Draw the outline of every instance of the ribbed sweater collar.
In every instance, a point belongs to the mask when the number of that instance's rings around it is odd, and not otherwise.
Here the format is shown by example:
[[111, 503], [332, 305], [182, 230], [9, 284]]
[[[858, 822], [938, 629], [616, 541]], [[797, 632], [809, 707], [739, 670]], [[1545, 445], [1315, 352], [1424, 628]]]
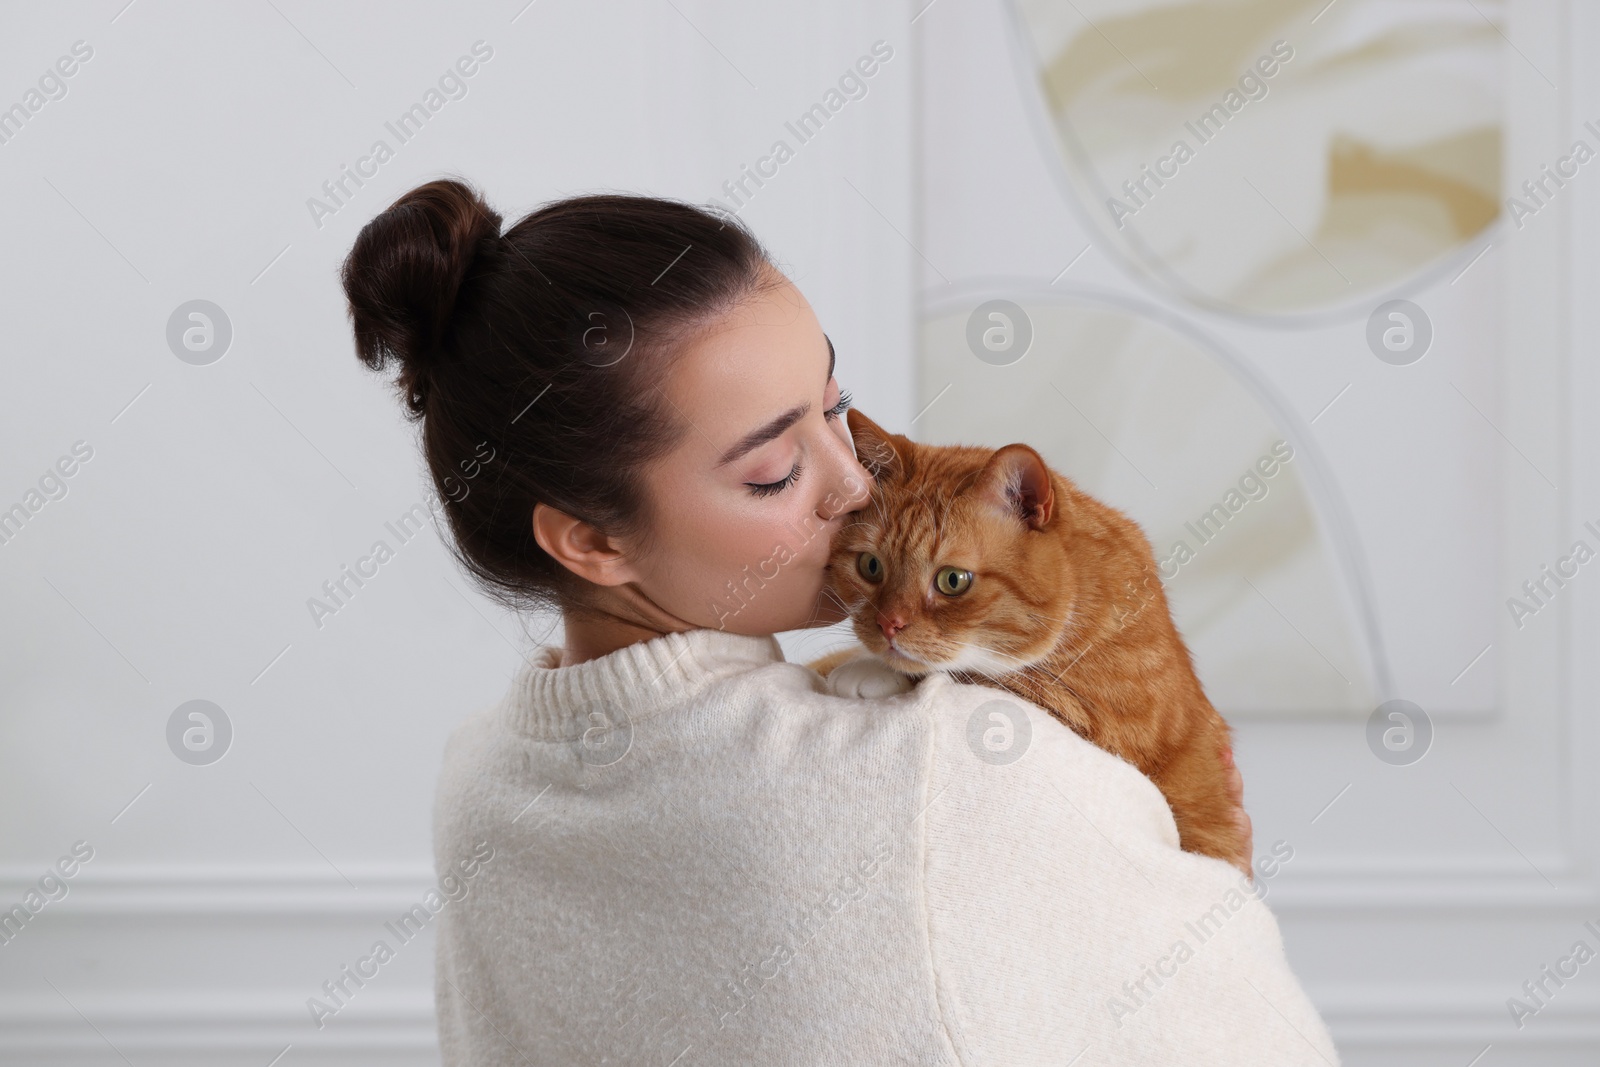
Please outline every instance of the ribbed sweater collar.
[[559, 645], [539, 646], [519, 670], [502, 705], [512, 729], [542, 740], [576, 740], [598, 722], [590, 713], [610, 707], [606, 717], [613, 720], [618, 712], [632, 720], [642, 719], [669, 705], [682, 701], [715, 679], [785, 660], [780, 644], [773, 635], [745, 635], [710, 629], [699, 629], [678, 633], [669, 633], [569, 667], [557, 667], [563, 651]]

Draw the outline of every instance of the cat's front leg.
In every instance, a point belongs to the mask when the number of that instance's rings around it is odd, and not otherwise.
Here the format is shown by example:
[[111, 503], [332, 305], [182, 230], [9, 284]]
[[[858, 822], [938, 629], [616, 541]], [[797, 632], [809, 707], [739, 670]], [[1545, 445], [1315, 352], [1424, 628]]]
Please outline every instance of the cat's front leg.
[[869, 654], [864, 648], [857, 646], [851, 646], [834, 651], [808, 663], [806, 667], [827, 678], [835, 668], [846, 662]]
[[909, 691], [916, 685], [914, 679], [893, 669], [875, 656], [866, 654], [839, 664], [828, 675], [829, 688], [833, 695], [867, 699], [881, 699]]
[[913, 689], [917, 680], [896, 671], [864, 648], [857, 646], [835, 651], [808, 663], [808, 668], [824, 676], [828, 682], [828, 690], [835, 695], [855, 698], [876, 699], [895, 695]]

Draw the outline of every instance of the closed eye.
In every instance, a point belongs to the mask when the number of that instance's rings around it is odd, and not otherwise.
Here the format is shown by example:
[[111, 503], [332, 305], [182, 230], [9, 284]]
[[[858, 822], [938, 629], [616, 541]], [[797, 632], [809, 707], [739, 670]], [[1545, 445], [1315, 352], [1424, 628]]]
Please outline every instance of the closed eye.
[[797, 464], [786, 478], [774, 483], [746, 483], [757, 497], [764, 497], [784, 491], [798, 480], [803, 468]]
[[849, 407], [852, 399], [851, 394], [847, 391], [841, 391], [839, 402], [825, 412], [825, 418], [832, 420], [842, 416]]
[[[797, 481], [804, 469], [798, 463], [786, 478], [772, 483], [746, 483], [756, 497], [764, 497], [783, 492]], [[849, 408], [852, 398], [848, 391], [841, 391], [839, 401], [824, 413], [826, 419], [831, 421], [840, 418]]]

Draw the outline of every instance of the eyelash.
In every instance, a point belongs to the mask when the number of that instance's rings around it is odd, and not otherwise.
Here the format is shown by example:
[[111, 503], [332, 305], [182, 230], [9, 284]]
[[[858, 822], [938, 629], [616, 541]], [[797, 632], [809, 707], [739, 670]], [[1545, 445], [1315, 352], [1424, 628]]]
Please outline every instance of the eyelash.
[[761, 484], [750, 484], [751, 491], [758, 497], [763, 497], [782, 492], [797, 481], [803, 469], [800, 465], [796, 465], [789, 475], [784, 479], [778, 482]]
[[[756, 497], [765, 497], [784, 491], [796, 482], [803, 471], [801, 465], [797, 465], [785, 479], [772, 483], [753, 484], [747, 483]], [[837, 404], [825, 412], [825, 418], [831, 421], [842, 416], [849, 407], [852, 397], [848, 391], [841, 391], [840, 398]]]

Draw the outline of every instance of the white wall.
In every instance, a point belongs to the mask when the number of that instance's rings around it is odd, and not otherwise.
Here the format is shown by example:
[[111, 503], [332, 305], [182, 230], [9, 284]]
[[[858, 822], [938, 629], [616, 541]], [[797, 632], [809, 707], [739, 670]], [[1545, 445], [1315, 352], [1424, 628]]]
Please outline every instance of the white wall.
[[[998, 0], [913, 4], [537, 3], [509, 0], [466, 10], [407, 5], [185, 5], [115, 0], [85, 10], [38, 7], [12, 14], [0, 43], [0, 107], [17, 100], [79, 39], [95, 53], [0, 151], [6, 387], [0, 394], [0, 509], [19, 501], [80, 440], [94, 452], [0, 553], [0, 906], [8, 906], [80, 839], [95, 856], [0, 954], [0, 1063], [270, 1063], [409, 1063], [434, 1063], [430, 939], [415, 941], [320, 1032], [304, 1001], [428, 889], [431, 796], [443, 739], [462, 716], [494, 698], [547, 620], [521, 626], [474, 595], [431, 532], [414, 539], [319, 630], [305, 601], [426, 493], [411, 434], [392, 396], [354, 360], [333, 271], [360, 225], [406, 188], [447, 171], [476, 180], [508, 219], [558, 195], [606, 188], [710, 199], [881, 37], [896, 58], [752, 200], [746, 215], [792, 271], [840, 348], [841, 380], [878, 421], [902, 429], [914, 413], [913, 329], [919, 288], [931, 303], [952, 254], [989, 275], [1053, 277], [1082, 246], [1055, 253], [1071, 216], [1034, 211], [1057, 195], [1036, 148], [1001, 136], [1019, 106], [1016, 74], [1004, 66]], [[1349, 721], [1241, 722], [1239, 752], [1258, 841], [1293, 840], [1297, 857], [1271, 889], [1291, 955], [1352, 1065], [1469, 1063], [1591, 1064], [1600, 1045], [1600, 978], [1588, 968], [1519, 1032], [1504, 1002], [1600, 918], [1593, 872], [1600, 579], [1587, 573], [1526, 631], [1496, 630], [1502, 682], [1490, 710], [1441, 725], [1430, 756], [1410, 769], [1378, 765]], [[1559, 491], [1496, 484], [1506, 536], [1496, 581], [1505, 596], [1600, 512], [1595, 231], [1598, 187], [1591, 173], [1506, 247], [1507, 435], [1550, 449]], [[1600, 87], [1584, 62], [1600, 42], [1600, 21], [1584, 4], [1513, 6], [1508, 35], [1555, 72], [1561, 96], [1512, 129], [1507, 168], [1518, 182], [1600, 112]], [[305, 202], [478, 39], [495, 52], [456, 99], [320, 229]], [[235, 730], [227, 756], [208, 767], [181, 763], [165, 740], [171, 713], [194, 698], [220, 704]], [[173, 309], [197, 297], [220, 304], [234, 328], [231, 348], [207, 367], [176, 359], [164, 336]], [[1125, 280], [1094, 251], [1074, 268], [1111, 287]], [[784, 635], [793, 658], [821, 635]], [[1512, 62], [1513, 82], [1539, 91], [1532, 72]], [[1300, 398], [1313, 413], [1332, 388]]]
[[[242, 6], [113, 1], [86, 6], [39, 5], [10, 13], [0, 43], [0, 107], [17, 100], [78, 40], [93, 52], [0, 150], [6, 386], [0, 423], [0, 508], [17, 503], [76, 441], [90, 457], [0, 551], [0, 904], [7, 908], [80, 839], [94, 854], [0, 955], [0, 1063], [266, 1063], [292, 1044], [284, 1063], [435, 1063], [429, 936], [408, 945], [320, 1031], [305, 1001], [432, 885], [429, 844], [433, 785], [445, 736], [464, 715], [500, 695], [523, 649], [547, 634], [548, 619], [521, 625], [476, 596], [430, 529], [402, 544], [384, 526], [424, 499], [429, 486], [394, 396], [355, 360], [335, 270], [361, 225], [410, 186], [449, 172], [475, 181], [509, 221], [550, 198], [610, 188], [706, 201], [783, 137], [797, 151], [743, 211], [813, 303], [840, 352], [839, 378], [867, 410], [892, 424], [908, 418], [912, 299], [910, 143], [914, 57], [901, 4], [830, 2], [754, 9], [730, 2], [319, 5], [296, 0]], [[305, 202], [386, 134], [385, 127], [480, 39], [493, 53], [411, 141], [318, 227]], [[182, 763], [167, 746], [168, 717], [195, 698], [217, 703], [233, 725], [226, 757], [206, 767]], [[180, 361], [165, 340], [169, 316], [193, 298], [215, 302], [232, 322], [231, 347], [209, 366]], [[880, 38], [895, 54], [812, 142], [798, 146], [783, 123], [809, 108]], [[306, 600], [381, 538], [397, 552], [336, 615], [315, 626]]]

